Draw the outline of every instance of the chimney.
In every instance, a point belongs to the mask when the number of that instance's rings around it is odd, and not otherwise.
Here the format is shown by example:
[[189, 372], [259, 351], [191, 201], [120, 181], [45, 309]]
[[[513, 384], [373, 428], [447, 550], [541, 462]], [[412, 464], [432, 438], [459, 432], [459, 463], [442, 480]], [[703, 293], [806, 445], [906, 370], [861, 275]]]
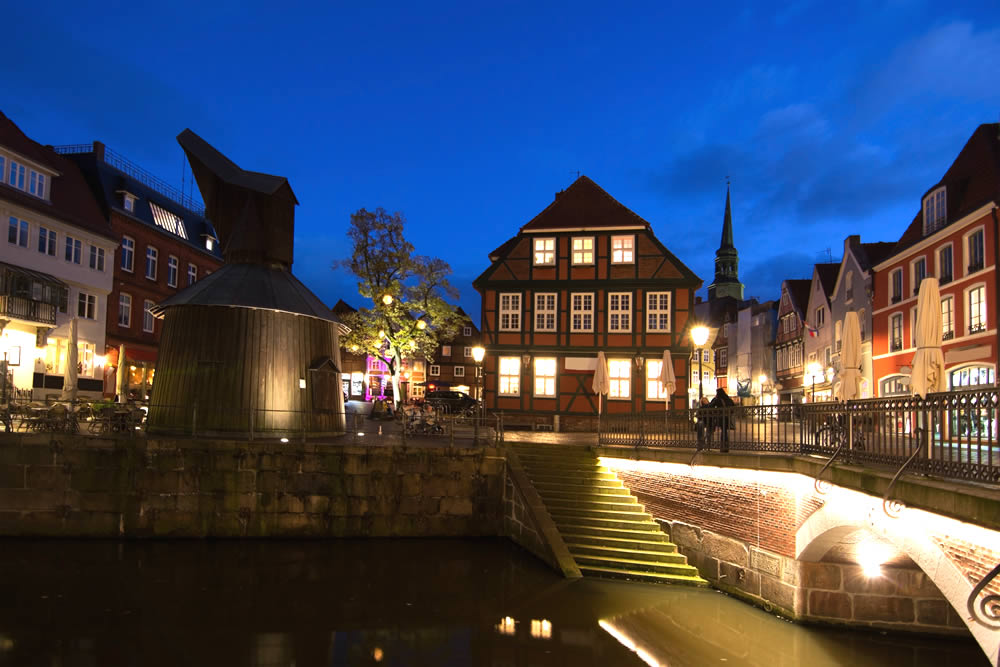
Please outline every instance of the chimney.
[[105, 146], [102, 142], [98, 141], [93, 141], [93, 151], [96, 158], [98, 162], [104, 162], [105, 152]]

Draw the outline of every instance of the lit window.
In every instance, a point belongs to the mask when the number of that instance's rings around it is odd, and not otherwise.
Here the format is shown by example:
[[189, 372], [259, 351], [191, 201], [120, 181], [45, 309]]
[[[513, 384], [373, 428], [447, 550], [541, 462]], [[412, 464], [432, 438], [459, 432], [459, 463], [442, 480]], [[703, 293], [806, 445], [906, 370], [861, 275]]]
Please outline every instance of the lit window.
[[535, 293], [534, 306], [535, 331], [556, 331], [556, 313], [557, 293]]
[[534, 363], [535, 381], [535, 396], [543, 396], [552, 397], [556, 395], [556, 386], [555, 382], [556, 370], [556, 358], [536, 358]]
[[465, 370], [464, 366], [454, 366], [453, 373], [454, 377], [465, 377]]
[[134, 212], [135, 197], [128, 193], [123, 193], [123, 202], [124, 208], [127, 212], [132, 213]]
[[536, 238], [534, 241], [534, 265], [541, 266], [550, 266], [555, 264], [555, 238]]
[[609, 398], [626, 399], [630, 397], [631, 367], [632, 363], [631, 360], [612, 359], [608, 361], [609, 367], [610, 387], [609, 394]]
[[154, 318], [151, 309], [155, 304], [150, 300], [145, 300], [143, 306], [144, 311], [143, 318], [143, 331], [148, 332], [154, 332]]
[[78, 239], [67, 236], [65, 246], [65, 261], [77, 264], [81, 264], [82, 248], [82, 242]]
[[890, 352], [895, 352], [902, 349], [902, 314], [896, 313], [890, 317], [890, 329], [891, 333], [890, 338]]
[[972, 288], [967, 291], [969, 334], [986, 331], [986, 319], [987, 317], [984, 286], [980, 285]]
[[157, 226], [178, 236], [186, 240], [188, 237], [183, 219], [176, 215], [150, 202], [150, 206], [154, 222]]
[[440, 376], [440, 365], [431, 364], [429, 368], [429, 372], [430, 376]]
[[133, 239], [127, 236], [122, 238], [121, 249], [121, 270], [128, 272], [133, 272], [134, 258], [134, 252], [135, 244]]
[[119, 298], [119, 302], [118, 325], [124, 327], [130, 327], [131, 323], [131, 310], [132, 300], [131, 295], [124, 293], [120, 293]]
[[9, 243], [22, 247], [27, 248], [28, 244], [29, 226], [27, 222], [11, 216], [9, 220], [9, 232], [8, 239]]
[[96, 246], [90, 245], [90, 251], [89, 264], [90, 268], [98, 271], [103, 272], [105, 268], [105, 250]]
[[942, 298], [941, 302], [942, 324], [942, 339], [947, 340], [954, 337], [954, 298], [950, 296]]
[[520, 392], [520, 375], [521, 359], [517, 357], [500, 357], [499, 390], [499, 395], [504, 396], [518, 396]]
[[649, 292], [646, 299], [647, 305], [646, 311], [647, 331], [669, 332], [671, 328], [670, 312], [671, 298], [671, 292]]
[[572, 238], [572, 262], [574, 265], [581, 264], [593, 264], [594, 258], [594, 237]]
[[593, 293], [575, 293], [571, 295], [571, 331], [578, 332], [588, 332], [593, 331]]
[[[662, 367], [662, 359], [656, 359], [645, 361], [646, 375], [646, 400], [665, 400], [667, 396], [660, 379]], [[697, 371], [693, 371], [693, 378], [697, 383]]]
[[145, 272], [145, 278], [152, 280], [156, 280], [157, 274], [157, 268], [158, 252], [156, 248], [147, 245]]
[[939, 283], [944, 284], [950, 282], [953, 278], [953, 255], [952, 246], [950, 243], [938, 249], [938, 273]]
[[441, 345], [441, 357], [451, 357], [452, 349], [451, 345]]
[[173, 256], [168, 256], [168, 268], [167, 283], [169, 287], [177, 287], [179, 268], [179, 262], [177, 257]]
[[194, 284], [197, 280], [197, 276], [198, 270], [196, 265], [189, 263], [187, 270], [187, 283], [189, 286]]
[[82, 292], [80, 292], [78, 296], [78, 316], [87, 319], [92, 320], [96, 319], [97, 297], [93, 295]]
[[500, 331], [520, 331], [521, 302], [521, 294], [517, 293], [500, 294]]
[[609, 332], [631, 332], [631, 293], [609, 293], [608, 328]]
[[928, 194], [924, 201], [924, 234], [927, 235], [937, 230], [946, 224], [946, 189], [942, 187]]
[[629, 264], [634, 263], [634, 248], [635, 236], [612, 236], [612, 264]]
[[979, 228], [966, 237], [967, 272], [972, 273], [984, 269], [984, 232], [982, 228]]

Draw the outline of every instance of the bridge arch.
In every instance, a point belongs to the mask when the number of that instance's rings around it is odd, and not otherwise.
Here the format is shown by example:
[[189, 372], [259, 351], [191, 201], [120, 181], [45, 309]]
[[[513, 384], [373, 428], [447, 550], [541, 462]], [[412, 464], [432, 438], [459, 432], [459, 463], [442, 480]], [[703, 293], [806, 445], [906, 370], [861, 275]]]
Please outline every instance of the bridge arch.
[[803, 522], [796, 531], [795, 540], [796, 559], [802, 562], [819, 562], [831, 549], [859, 531], [863, 531], [877, 541], [884, 541], [909, 558], [929, 577], [965, 624], [995, 667], [1000, 661], [1000, 630], [977, 621], [969, 612], [968, 605], [970, 596], [982, 577], [956, 559], [955, 554], [964, 544], [1000, 552], [1000, 533], [937, 514], [907, 507], [886, 510], [881, 498], [839, 487], [830, 487], [823, 496], [824, 503]]

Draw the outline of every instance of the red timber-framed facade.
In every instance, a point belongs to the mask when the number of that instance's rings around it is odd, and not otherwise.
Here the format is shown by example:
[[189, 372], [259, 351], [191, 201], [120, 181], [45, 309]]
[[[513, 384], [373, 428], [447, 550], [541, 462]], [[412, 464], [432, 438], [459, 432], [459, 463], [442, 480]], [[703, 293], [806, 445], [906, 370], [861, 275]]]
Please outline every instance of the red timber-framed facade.
[[916, 310], [920, 281], [930, 275], [939, 280], [942, 306], [942, 332], [946, 389], [953, 390], [996, 384], [998, 339], [997, 316], [998, 300], [997, 235], [1000, 195], [1000, 123], [980, 125], [939, 183], [926, 192], [921, 201], [921, 210], [899, 240], [892, 256], [875, 266], [875, 293], [873, 301], [873, 372], [877, 396], [909, 394], [909, 373], [915, 351]]
[[[690, 372], [691, 342], [688, 330], [694, 313], [694, 294], [703, 282], [656, 238], [649, 223], [621, 204], [586, 176], [581, 176], [514, 236], [490, 254], [491, 266], [473, 282], [482, 297], [482, 340], [487, 353], [484, 362], [484, 399], [487, 410], [505, 412], [507, 423], [554, 430], [593, 430], [596, 426], [599, 402], [591, 387], [600, 351], [607, 358], [611, 387], [604, 399], [603, 414], [655, 412], [685, 408]], [[659, 381], [664, 350], [670, 351], [677, 385], [668, 400]]]

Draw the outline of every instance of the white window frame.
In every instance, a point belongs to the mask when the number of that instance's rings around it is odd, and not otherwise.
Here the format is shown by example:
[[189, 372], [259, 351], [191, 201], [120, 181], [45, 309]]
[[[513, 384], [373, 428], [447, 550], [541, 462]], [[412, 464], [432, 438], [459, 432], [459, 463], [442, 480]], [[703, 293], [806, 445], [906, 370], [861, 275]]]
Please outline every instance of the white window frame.
[[[985, 283], [977, 283], [966, 288], [963, 292], [963, 301], [966, 321], [965, 332], [971, 335], [985, 332], [987, 330], [988, 316], [987, 289]], [[981, 319], [978, 330], [974, 331], [972, 329], [974, 321], [971, 299], [972, 293], [981, 290], [982, 292], [979, 302], [979, 309], [981, 313]]]
[[82, 261], [82, 240], [73, 237], [67, 234], [65, 237], [65, 246], [64, 260], [73, 264], [80, 265]]
[[155, 330], [155, 319], [150, 309], [155, 305], [155, 302], [147, 299], [143, 304], [143, 332], [153, 333]]
[[953, 339], [956, 335], [955, 326], [955, 302], [953, 294], [941, 297], [942, 313], [942, 335], [943, 337], [950, 333], [952, 334], [947, 340]]
[[78, 305], [77, 316], [89, 320], [96, 320], [98, 309], [98, 296], [81, 291], [78, 294]]
[[452, 345], [441, 345], [441, 357], [451, 357], [452, 353]]
[[624, 235], [620, 236], [611, 236], [611, 264], [635, 264], [635, 235]]
[[129, 329], [131, 326], [132, 296], [128, 293], [122, 292], [119, 295], [118, 325]]
[[121, 246], [121, 269], [126, 272], [130, 273], [134, 272], [135, 239], [128, 236], [123, 236]]
[[534, 396], [539, 397], [553, 398], [557, 396], [556, 374], [557, 366], [557, 359], [553, 357], [546, 357], [542, 358], [536, 357], [533, 364], [534, 370]]
[[577, 292], [570, 294], [571, 313], [570, 318], [570, 331], [576, 333], [589, 333], [594, 331], [594, 292]]
[[595, 237], [592, 236], [588, 237], [572, 237], [571, 242], [571, 249], [572, 265], [593, 265], [595, 257]]
[[129, 193], [123, 191], [123, 207], [125, 211], [134, 214], [136, 197]]
[[465, 377], [465, 366], [454, 366], [453, 371], [453, 377]]
[[[937, 248], [935, 256], [936, 260], [935, 265], [935, 275], [941, 284], [943, 284], [955, 279], [954, 254], [953, 242], [947, 242]], [[942, 253], [947, 250], [949, 252], [951, 268], [948, 274], [943, 273]]]
[[[963, 235], [964, 260], [963, 264], [966, 276], [985, 268], [986, 264], [985, 231], [985, 226], [978, 226]], [[972, 259], [971, 244], [972, 237], [978, 233], [981, 234], [983, 240], [982, 267], [974, 271], [970, 271], [971, 263]]]
[[[903, 315], [901, 312], [891, 313], [889, 320], [889, 335], [888, 340], [890, 353], [901, 352], [903, 349]], [[899, 337], [898, 339], [894, 338], [894, 334], [898, 322]], [[893, 348], [893, 344], [897, 339], [899, 342], [899, 348], [895, 350]]]
[[534, 296], [534, 331], [539, 332], [555, 332], [557, 329], [558, 315], [558, 293], [554, 292], [536, 292]]
[[946, 187], [942, 186], [927, 194], [922, 203], [923, 217], [923, 226], [924, 236], [929, 235], [947, 224], [947, 200]]
[[[155, 281], [157, 279], [158, 265], [158, 249], [153, 246], [147, 246], [146, 250], [145, 277], [149, 280]], [[152, 267], [152, 275], [150, 275], [150, 270]]]
[[632, 292], [608, 292], [608, 333], [631, 333], [632, 329], [631, 325], [632, 317]]
[[[644, 364], [646, 377], [646, 401], [662, 401], [668, 398], [660, 381], [660, 377], [662, 368], [662, 357], [655, 359], [646, 359]], [[693, 374], [697, 374], [697, 370], [693, 370]]]
[[[901, 301], [903, 298], [904, 291], [903, 280], [903, 271], [902, 267], [900, 267], [890, 271], [889, 276], [888, 292], [891, 304]], [[898, 293], [895, 292], [895, 288], [898, 282]]]
[[[646, 306], [645, 318], [646, 320], [646, 331], [650, 332], [667, 333], [672, 331], [672, 292], [666, 291], [664, 292], [647, 292], [645, 296]], [[663, 307], [662, 297], [666, 295], [666, 308]], [[665, 327], [663, 324], [663, 316], [667, 317]]]
[[168, 266], [167, 283], [168, 287], [176, 288], [178, 284], [179, 268], [179, 261], [178, 257], [172, 255], [168, 255]]
[[555, 266], [556, 262], [556, 240], [553, 236], [543, 238], [534, 238], [532, 241], [533, 253], [533, 266]]
[[198, 281], [197, 280], [198, 269], [196, 265], [192, 263], [188, 263], [187, 272], [188, 287]]
[[500, 357], [498, 363], [498, 396], [520, 396], [520, 381], [521, 359], [518, 357]]
[[814, 312], [814, 318], [816, 322], [816, 328], [819, 329], [823, 328], [825, 324], [825, 306], [821, 306], [816, 308]]
[[472, 347], [468, 346], [464, 346], [463, 351], [463, 357], [468, 358], [472, 358]]
[[498, 298], [499, 307], [498, 310], [498, 331], [520, 331], [521, 309], [521, 304], [522, 294], [518, 292], [513, 293], [499, 293]]
[[917, 308], [914, 306], [910, 311], [910, 347], [916, 348], [917, 322]]
[[468, 337], [472, 336], [472, 327], [465, 326], [467, 327], [463, 327], [463, 336]]
[[105, 249], [94, 245], [90, 245], [89, 261], [89, 265], [91, 269], [101, 272], [104, 272], [105, 268]]
[[[927, 269], [927, 258], [924, 256], [919, 256], [912, 260], [910, 264], [911, 283], [913, 286], [913, 295], [916, 296], [919, 290], [921, 279], [929, 275]], [[918, 276], [917, 266], [923, 262], [923, 277]]]
[[434, 364], [429, 365], [429, 376], [436, 377], [440, 376], [440, 365]]
[[632, 359], [608, 359], [608, 373], [610, 382], [610, 386], [608, 395], [611, 400], [631, 400], [631, 375], [633, 364]]
[[39, 253], [44, 254], [55, 258], [58, 239], [58, 233], [50, 228], [43, 226], [39, 226], [39, 240], [38, 249]]

